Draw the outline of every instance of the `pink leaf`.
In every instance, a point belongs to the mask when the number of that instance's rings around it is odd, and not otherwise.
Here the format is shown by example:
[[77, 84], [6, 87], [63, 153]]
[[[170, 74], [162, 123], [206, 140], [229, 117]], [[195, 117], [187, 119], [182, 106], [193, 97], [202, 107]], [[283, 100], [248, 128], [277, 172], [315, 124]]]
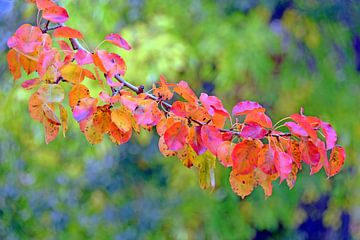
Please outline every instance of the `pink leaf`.
[[170, 150], [178, 151], [184, 147], [186, 140], [187, 135], [188, 137], [188, 127], [184, 124], [181, 122], [177, 122], [170, 126], [165, 132], [164, 137], [165, 142], [169, 149]]
[[291, 156], [288, 154], [284, 152], [276, 152], [274, 153], [278, 156], [274, 158], [275, 162], [275, 166], [280, 176], [280, 183], [288, 177], [291, 172], [292, 168], [292, 164], [293, 160]]
[[238, 103], [237, 103], [232, 110], [232, 115], [235, 116], [243, 115], [248, 114], [252, 112], [265, 112], [265, 108], [262, 107], [259, 103], [251, 101], [243, 101]]
[[204, 125], [201, 129], [201, 138], [204, 144], [209, 150], [211, 152], [215, 155], [217, 154], [217, 147], [223, 142], [222, 137], [222, 135], [218, 128], [215, 127], [215, 126]]
[[304, 137], [307, 137], [308, 135], [308, 134], [303, 127], [302, 127], [298, 124], [294, 122], [288, 122], [284, 123], [285, 126], [289, 128], [289, 129], [292, 134]]
[[84, 50], [80, 49], [76, 52], [76, 53], [74, 57], [77, 63], [81, 66], [86, 64], [90, 64], [93, 63], [93, 59], [92, 58], [91, 53], [88, 52]]
[[125, 49], [126, 50], [131, 50], [131, 47], [125, 39], [121, 37], [121, 35], [115, 33], [111, 33], [106, 36], [105, 40], [110, 42], [121, 48]]
[[83, 36], [80, 31], [74, 29], [66, 26], [65, 26], [58, 28], [54, 30], [53, 35], [54, 37], [59, 38], [72, 38], [83, 39]]
[[330, 124], [326, 122], [321, 121], [321, 128], [325, 136], [326, 144], [326, 150], [329, 150], [333, 148], [334, 147], [337, 140], [337, 136], [336, 132]]
[[243, 128], [241, 132], [240, 136], [244, 138], [251, 138], [258, 139], [263, 138], [266, 136], [267, 130], [262, 127], [258, 124], [253, 122], [249, 122], [251, 123], [246, 124]]

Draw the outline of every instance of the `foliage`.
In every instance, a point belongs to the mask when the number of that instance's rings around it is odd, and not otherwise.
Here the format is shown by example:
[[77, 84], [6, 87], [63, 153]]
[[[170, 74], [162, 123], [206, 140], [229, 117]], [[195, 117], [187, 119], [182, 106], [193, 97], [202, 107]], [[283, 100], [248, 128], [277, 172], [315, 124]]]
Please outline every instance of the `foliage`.
[[[151, 89], [155, 94], [144, 93], [144, 86], [135, 87], [123, 79], [127, 68], [124, 60], [120, 55], [100, 50], [98, 45], [94, 51], [90, 52], [77, 42], [84, 37], [78, 30], [62, 25], [69, 17], [66, 9], [51, 1], [37, 0], [33, 2], [41, 13], [36, 27], [24, 23], [7, 42], [10, 49], [7, 55], [9, 68], [15, 80], [21, 78], [21, 68], [29, 75], [36, 71], [39, 77], [25, 81], [22, 85], [26, 90], [38, 87], [29, 100], [29, 111], [32, 118], [44, 125], [46, 143], [54, 140], [62, 126], [64, 137], [67, 130], [67, 112], [62, 104], [65, 92], [60, 82], [73, 84], [69, 93], [69, 105], [75, 118], [88, 141], [93, 144], [99, 144], [106, 133], [115, 144], [123, 144], [130, 140], [133, 130], [136, 132], [156, 126], [159, 136], [159, 149], [164, 156], [176, 156], [189, 168], [195, 165], [199, 170], [200, 187], [204, 188], [215, 187], [214, 170], [216, 156], [227, 167], [232, 167], [230, 182], [234, 191], [243, 198], [249, 195], [257, 185], [263, 187], [266, 198], [272, 194], [272, 182], [280, 177], [280, 182], [286, 179], [290, 189], [294, 186], [297, 174], [303, 162], [311, 166], [311, 174], [317, 173], [323, 166], [329, 178], [339, 172], [345, 161], [345, 151], [343, 147], [336, 146], [337, 134], [330, 124], [312, 116], [305, 116], [302, 109], [300, 114], [293, 114], [288, 118], [294, 122], [286, 122], [281, 125], [279, 120], [273, 127], [271, 119], [265, 114], [265, 108], [256, 102], [242, 101], [234, 105], [231, 116], [218, 98], [202, 92], [199, 99], [185, 80], [175, 84], [169, 84], [163, 76], [160, 82]], [[104, 40], [126, 50], [132, 50], [129, 44], [120, 34], [110, 33]], [[100, 99], [91, 97], [89, 89], [82, 83], [85, 78], [96, 80], [103, 90], [99, 94]], [[53, 38], [68, 38], [72, 47], [62, 40], [58, 41], [59, 49], [53, 47]], [[103, 73], [107, 86], [111, 88], [112, 95], [107, 94], [101, 75]], [[291, 132], [282, 132], [277, 130], [283, 126], [288, 128]], [[185, 101], [174, 100], [174, 93]], [[224, 128], [228, 119], [230, 124], [229, 128]], [[53, 37], [47, 33], [54, 29]], [[332, 153], [328, 160], [328, 149]], [[128, 87], [133, 93], [122, 88]], [[172, 105], [165, 101], [173, 101]], [[113, 82], [113, 77], [119, 82]]]
[[[25, 91], [20, 87], [26, 76], [14, 82], [9, 78], [6, 61], [6, 41], [23, 22], [36, 26], [36, 6], [18, 1], [0, 17], [3, 35], [0, 89], [1, 163], [0, 171], [1, 195], [2, 229], [1, 238], [63, 238], [126, 238], [171, 238], [175, 239], [194, 238], [221, 238], [234, 239], [265, 238], [271, 234], [274, 238], [315, 237], [346, 238], [350, 232], [357, 239], [358, 200], [358, 155], [359, 135], [357, 106], [360, 102], [358, 91], [358, 76], [355, 63], [356, 53], [353, 47], [358, 11], [357, 5], [331, 0], [325, 4], [321, 1], [296, 1], [284, 11], [284, 15], [277, 15], [279, 1], [189, 1], [166, 2], [154, 0], [146, 1], [58, 1], [71, 15], [66, 25], [82, 31], [88, 49], [93, 49], [111, 32], [118, 32], [133, 46], [133, 51], [118, 51], [115, 45], [104, 43], [101, 48], [121, 54], [128, 66], [126, 78], [138, 87], [141, 83], [149, 90], [162, 73], [172, 82], [185, 78], [198, 97], [202, 91], [220, 98], [228, 110], [238, 101], [248, 99], [261, 103], [275, 122], [303, 106], [309, 115], [317, 115], [331, 123], [339, 133], [338, 140], [346, 148], [347, 158], [342, 173], [328, 180], [324, 171], [309, 177], [310, 168], [306, 164], [298, 174], [296, 186], [289, 192], [286, 184], [273, 184], [273, 196], [264, 201], [262, 187], [255, 189], [251, 195], [241, 202], [231, 191], [229, 180], [230, 168], [223, 168], [216, 162], [215, 174], [217, 182], [216, 187], [211, 193], [199, 189], [197, 182], [197, 169], [188, 170], [172, 157], [163, 159], [159, 155], [156, 131], [134, 134], [129, 142], [117, 147], [106, 136], [100, 145], [92, 146], [87, 143], [67, 105], [69, 129], [65, 139], [59, 137], [50, 144], [44, 145], [42, 125], [32, 120], [26, 111], [28, 99], [34, 90]], [[95, 81], [86, 78], [83, 82], [89, 89], [92, 97], [102, 91]], [[104, 207], [96, 210], [92, 196], [101, 196], [100, 191], [105, 198], [96, 198]], [[61, 83], [67, 94], [71, 88], [67, 84]], [[108, 163], [114, 153], [114, 165]], [[123, 186], [114, 191], [109, 186]], [[109, 214], [116, 218], [107, 221]], [[41, 208], [49, 203], [51, 208]], [[52, 196], [34, 198], [30, 196]], [[96, 10], [88, 7], [96, 5]]]

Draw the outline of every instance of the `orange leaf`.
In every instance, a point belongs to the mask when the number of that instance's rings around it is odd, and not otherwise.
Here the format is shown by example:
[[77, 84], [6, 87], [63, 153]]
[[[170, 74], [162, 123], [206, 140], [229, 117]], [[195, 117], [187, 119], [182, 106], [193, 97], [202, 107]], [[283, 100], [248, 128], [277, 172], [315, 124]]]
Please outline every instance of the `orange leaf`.
[[45, 117], [42, 107], [43, 101], [40, 99], [39, 94], [40, 93], [36, 92], [32, 94], [29, 99], [28, 105], [30, 116], [35, 120], [41, 122]]
[[247, 174], [240, 174], [237, 172], [233, 170], [234, 171], [231, 171], [229, 180], [233, 191], [243, 199], [247, 196], [251, 194], [256, 184], [256, 181], [254, 176], [254, 172], [252, 171]]
[[55, 29], [53, 33], [53, 36], [57, 38], [72, 38], [83, 39], [83, 36], [80, 31], [74, 29], [66, 26], [62, 26], [62, 27]]
[[177, 152], [175, 151], [169, 150], [169, 148], [166, 144], [164, 138], [164, 136], [160, 136], [158, 144], [159, 150], [163, 156], [167, 157], [171, 156], [175, 156]]
[[217, 156], [219, 159], [222, 165], [226, 167], [231, 167], [233, 166], [233, 162], [231, 156], [231, 154], [233, 150], [234, 145], [229, 141], [224, 141], [218, 146], [217, 151]]
[[72, 109], [73, 108], [76, 106], [80, 99], [85, 98], [86, 98], [90, 97], [90, 93], [88, 88], [85, 86], [81, 84], [77, 84], [73, 86], [69, 93], [69, 105]]
[[8, 66], [9, 70], [13, 76], [14, 80], [16, 80], [20, 78], [21, 76], [21, 71], [20, 58], [18, 53], [13, 49], [11, 49], [7, 54], [7, 58]]
[[26, 53], [24, 54], [32, 53], [41, 45], [42, 41], [42, 32], [39, 27], [35, 27], [30, 25], [31, 24], [24, 24], [18, 28], [13, 36], [8, 39], [7, 44], [9, 48], [16, 48], [21, 52]]
[[186, 100], [191, 103], [196, 103], [197, 105], [198, 99], [197, 97], [191, 88], [189, 87], [188, 83], [184, 81], [180, 81], [176, 86], [174, 89], [174, 91], [184, 98]]
[[331, 177], [338, 173], [341, 169], [343, 167], [346, 156], [345, 150], [343, 147], [339, 146], [335, 146], [332, 150], [328, 164], [325, 165], [325, 170], [328, 177]]
[[176, 155], [181, 161], [185, 167], [190, 168], [194, 165], [194, 161], [195, 162], [197, 157], [198, 157], [194, 150], [187, 144], [185, 144], [185, 146], [177, 152], [176, 151]]
[[[60, 69], [60, 73], [63, 78], [68, 81], [75, 84], [81, 83], [84, 79], [86, 75], [85, 70], [78, 65], [72, 62], [65, 65]], [[94, 76], [93, 78], [95, 78]]]
[[252, 112], [248, 114], [247, 115], [244, 121], [246, 123], [252, 122], [256, 123], [265, 128], [272, 128], [272, 122], [271, 120], [265, 113], [261, 112]]
[[251, 172], [255, 167], [257, 163], [258, 159], [258, 153], [260, 150], [262, 146], [261, 142], [256, 140], [243, 140], [243, 141], [235, 145], [235, 146], [232, 152], [233, 168], [237, 173], [242, 174], [247, 174]]
[[55, 139], [58, 134], [59, 130], [59, 124], [53, 123], [55, 122], [48, 120], [50, 119], [45, 119], [43, 122], [45, 133], [45, 140], [46, 144], [47, 144]]
[[122, 144], [128, 142], [130, 139], [132, 134], [132, 130], [130, 129], [129, 131], [125, 132], [119, 129], [115, 124], [111, 122], [110, 124], [109, 131], [110, 138], [114, 143], [118, 144]]
[[131, 120], [130, 118], [132, 117], [131, 113], [124, 107], [120, 107], [120, 108], [112, 110], [111, 113], [111, 120], [118, 128], [124, 132], [127, 132], [132, 129], [130, 128], [132, 127]]
[[68, 115], [66, 110], [60, 103], [59, 105], [60, 115], [61, 123], [63, 131], [63, 135], [65, 138], [66, 134], [66, 133], [68, 129], [67, 121]]

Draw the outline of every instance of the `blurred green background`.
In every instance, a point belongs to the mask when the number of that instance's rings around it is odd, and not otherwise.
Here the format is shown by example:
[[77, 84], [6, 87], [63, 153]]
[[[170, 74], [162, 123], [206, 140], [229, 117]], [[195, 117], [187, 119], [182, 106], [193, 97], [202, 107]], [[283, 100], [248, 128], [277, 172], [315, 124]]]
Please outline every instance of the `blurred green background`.
[[286, 184], [274, 183], [273, 195], [265, 201], [262, 189], [257, 189], [243, 201], [233, 193], [228, 182], [229, 171], [220, 166], [216, 169], [217, 186], [214, 191], [201, 191], [196, 171], [187, 169], [176, 159], [162, 157], [158, 152], [156, 135], [143, 133], [123, 146], [115, 146], [107, 139], [99, 145], [90, 145], [80, 132], [77, 124], [72, 118], [67, 138], [60, 136], [49, 145], [45, 144], [42, 126], [30, 118], [27, 108], [27, 101], [32, 91], [22, 90], [20, 85], [24, 78], [14, 82], [9, 74], [5, 60], [7, 38], [24, 22], [36, 23], [36, 9], [22, 1], [0, 0], [0, 48], [1, 52], [0, 75], [0, 239], [360, 239], [360, 177], [359, 173], [360, 117], [360, 5], [357, 1], [327, 0], [270, 0], [219, 0], [215, 1], [195, 0], [170, 1], [150, 0], [115, 0], [60, 1], [71, 15], [67, 25], [80, 30], [84, 34], [87, 46], [93, 50], [109, 32], [121, 33], [134, 47], [130, 52], [120, 51], [105, 43], [103, 47], [120, 53], [126, 60], [128, 67], [126, 79], [135, 84], [144, 84], [148, 87], [163, 74], [172, 82], [187, 80], [197, 93], [204, 92], [219, 96], [229, 110], [239, 100], [256, 100], [265, 106], [274, 121], [298, 111], [302, 105], [307, 115], [315, 115], [333, 124], [339, 135], [339, 143], [346, 147], [347, 157], [343, 170], [334, 178], [328, 179], [323, 171], [311, 177], [307, 167], [300, 173], [295, 188], [289, 191]]

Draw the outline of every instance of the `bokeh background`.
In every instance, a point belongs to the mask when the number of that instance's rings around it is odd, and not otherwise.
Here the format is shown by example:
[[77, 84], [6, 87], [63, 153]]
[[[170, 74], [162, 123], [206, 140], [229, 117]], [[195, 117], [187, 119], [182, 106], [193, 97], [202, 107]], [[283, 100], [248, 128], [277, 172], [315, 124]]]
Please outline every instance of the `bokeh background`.
[[[293, 189], [289, 191], [286, 184], [274, 184], [273, 195], [265, 201], [262, 189], [257, 189], [243, 201], [232, 192], [228, 181], [229, 171], [220, 166], [216, 169], [217, 187], [212, 192], [199, 189], [197, 172], [186, 168], [176, 159], [162, 157], [157, 148], [157, 136], [152, 133], [142, 133], [123, 146], [115, 146], [107, 139], [99, 145], [90, 145], [85, 139], [74, 120], [70, 120], [70, 130], [66, 138], [60, 136], [49, 145], [45, 144], [42, 126], [29, 118], [27, 100], [31, 93], [20, 88], [23, 78], [14, 82], [9, 74], [5, 60], [7, 38], [24, 22], [36, 23], [36, 10], [32, 5], [16, 0], [0, 0], [0, 201], [0, 239], [360, 239], [360, 177], [359, 173], [360, 135], [360, 3], [355, 0], [270, 0], [219, 0], [215, 1], [195, 0], [170, 1], [154, 0], [112, 0], [60, 1], [70, 14], [69, 26], [79, 29], [84, 34], [87, 46], [92, 50], [110, 32], [120, 33], [133, 45], [133, 51], [121, 53], [128, 65], [126, 79], [135, 84], [144, 84], [148, 87], [163, 74], [172, 82], [187, 80], [196, 92], [206, 92], [220, 97], [229, 110], [239, 99], [258, 101], [267, 108], [274, 121], [298, 111], [302, 105], [307, 115], [316, 115], [333, 124], [339, 135], [339, 143], [346, 147], [347, 157], [343, 170], [335, 177], [327, 179], [323, 170], [314, 176], [309, 176], [309, 169], [305, 167]], [[115, 51], [110, 45], [103, 44], [105, 48]]]

